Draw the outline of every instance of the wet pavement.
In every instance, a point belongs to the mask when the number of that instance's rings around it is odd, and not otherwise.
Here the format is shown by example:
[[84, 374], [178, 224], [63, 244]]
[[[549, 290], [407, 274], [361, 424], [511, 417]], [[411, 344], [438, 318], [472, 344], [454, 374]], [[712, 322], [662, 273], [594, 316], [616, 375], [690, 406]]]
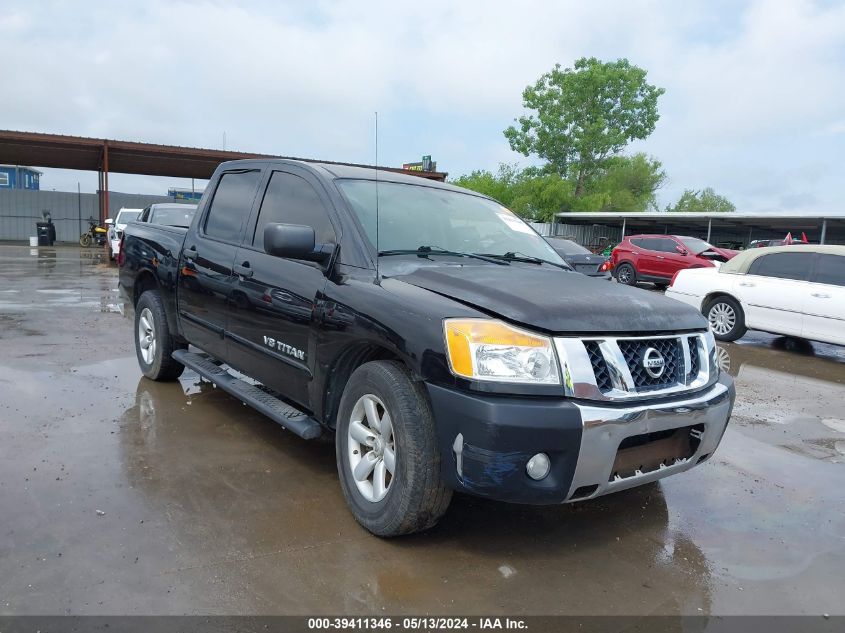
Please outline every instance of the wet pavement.
[[115, 268], [98, 251], [67, 247], [34, 249], [3, 245], [0, 256], [0, 615], [19, 614], [600, 614], [845, 614], [845, 349], [757, 334], [719, 348], [722, 363], [738, 380], [735, 416], [715, 457], [700, 467], [650, 486], [575, 505], [555, 507], [518, 507], [457, 495], [440, 525], [424, 534], [384, 542], [368, 534], [352, 520], [339, 489], [332, 445], [304, 442], [187, 371], [178, 383], [161, 384], [142, 379], [133, 353], [131, 320], [121, 312]]

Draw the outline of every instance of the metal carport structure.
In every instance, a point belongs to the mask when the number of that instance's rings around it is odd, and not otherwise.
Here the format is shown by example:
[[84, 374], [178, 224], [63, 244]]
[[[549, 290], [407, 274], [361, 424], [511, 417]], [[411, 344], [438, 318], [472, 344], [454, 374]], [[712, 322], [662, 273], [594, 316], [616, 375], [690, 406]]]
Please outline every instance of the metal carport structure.
[[609, 212], [605, 213], [573, 212], [556, 213], [555, 235], [570, 235], [582, 244], [595, 244], [604, 236], [617, 243], [626, 235], [645, 233], [655, 233], [696, 236], [715, 244], [733, 242], [747, 246], [752, 240], [765, 239], [783, 239], [790, 231], [797, 240], [803, 232], [812, 243], [845, 244], [845, 211], [820, 213], [776, 212], [757, 213], [737, 212], [714, 213], [668, 212]]
[[[0, 130], [0, 163], [93, 171], [99, 172], [100, 222], [107, 216], [109, 191], [108, 178], [109, 172], [190, 178], [208, 179], [221, 162], [239, 159], [260, 158], [287, 158], [306, 161], [350, 165], [356, 164], [275, 155], [146, 143], [99, 138]], [[387, 171], [399, 172], [439, 181], [446, 180], [447, 173], [404, 170], [400, 168], [378, 167]]]

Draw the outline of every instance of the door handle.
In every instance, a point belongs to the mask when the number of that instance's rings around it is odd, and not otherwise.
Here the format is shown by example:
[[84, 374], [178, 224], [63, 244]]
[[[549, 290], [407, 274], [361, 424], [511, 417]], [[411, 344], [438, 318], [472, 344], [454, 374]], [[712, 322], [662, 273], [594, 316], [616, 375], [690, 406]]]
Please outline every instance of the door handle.
[[194, 260], [197, 256], [197, 252], [196, 248], [192, 248], [184, 250], [183, 254], [186, 260]]
[[236, 274], [242, 277], [248, 278], [253, 276], [253, 271], [250, 266], [249, 262], [244, 262], [240, 265], [235, 265], [233, 268]]
[[754, 283], [748, 282], [741, 282], [739, 285], [743, 287], [754, 287], [755, 285]]
[[662, 260], [666, 258], [663, 256], [657, 256], [657, 259], [661, 259]]
[[818, 298], [830, 298], [830, 295], [825, 293], [812, 293], [811, 297], [812, 296]]

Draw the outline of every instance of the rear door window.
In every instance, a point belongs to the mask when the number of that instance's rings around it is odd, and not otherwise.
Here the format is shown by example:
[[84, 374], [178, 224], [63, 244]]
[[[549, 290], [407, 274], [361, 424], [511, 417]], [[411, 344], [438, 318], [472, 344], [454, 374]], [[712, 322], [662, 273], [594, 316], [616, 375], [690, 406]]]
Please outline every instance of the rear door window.
[[809, 276], [815, 254], [804, 252], [782, 252], [763, 256], [759, 258], [750, 266], [748, 274], [775, 278], [807, 281]]
[[648, 250], [657, 252], [661, 250], [661, 239], [657, 238], [643, 238], [642, 241], [642, 248]]
[[261, 174], [260, 170], [250, 170], [224, 173], [215, 191], [208, 214], [205, 220], [204, 231], [206, 236], [228, 242], [235, 242], [239, 240], [244, 223], [250, 212]]
[[812, 280], [817, 283], [840, 286], [845, 286], [845, 256], [841, 256], [829, 254], [820, 254], [817, 263], [817, 267]]
[[669, 253], [676, 253], [678, 244], [673, 240], [669, 238], [662, 238], [656, 241], [658, 242], [657, 247], [653, 250]]

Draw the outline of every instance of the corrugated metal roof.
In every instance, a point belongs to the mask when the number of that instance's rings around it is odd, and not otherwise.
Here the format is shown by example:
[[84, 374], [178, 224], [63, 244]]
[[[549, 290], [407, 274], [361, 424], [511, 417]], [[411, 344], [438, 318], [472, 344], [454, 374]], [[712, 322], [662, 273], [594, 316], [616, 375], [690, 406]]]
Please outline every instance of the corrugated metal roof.
[[[208, 179], [219, 164], [226, 161], [242, 159], [261, 159], [284, 158], [327, 164], [366, 167], [373, 166], [275, 155], [202, 148], [196, 148], [129, 141], [16, 131], [0, 130], [0, 161], [18, 164], [30, 164], [48, 167], [93, 171], [102, 170], [107, 147], [109, 172]], [[406, 174], [443, 182], [448, 175], [444, 172], [425, 172], [406, 170], [399, 168], [378, 166], [379, 170]]]
[[563, 219], [597, 220], [601, 219], [620, 220], [624, 218], [663, 221], [671, 222], [675, 220], [690, 219], [705, 219], [709, 218], [727, 220], [769, 219], [773, 218], [782, 219], [798, 218], [802, 219], [813, 218], [845, 218], [845, 210], [837, 210], [821, 212], [799, 211], [732, 212], [563, 212], [556, 214], [556, 217]]

